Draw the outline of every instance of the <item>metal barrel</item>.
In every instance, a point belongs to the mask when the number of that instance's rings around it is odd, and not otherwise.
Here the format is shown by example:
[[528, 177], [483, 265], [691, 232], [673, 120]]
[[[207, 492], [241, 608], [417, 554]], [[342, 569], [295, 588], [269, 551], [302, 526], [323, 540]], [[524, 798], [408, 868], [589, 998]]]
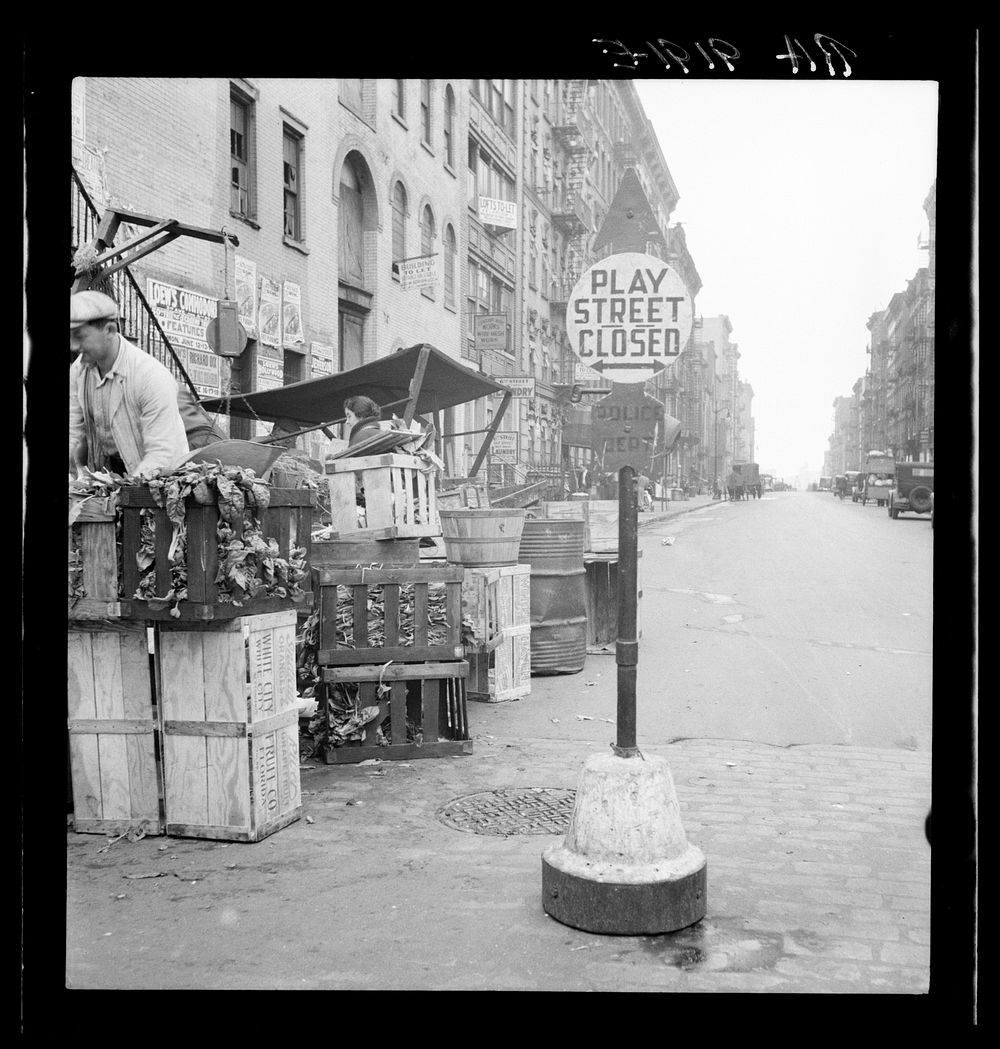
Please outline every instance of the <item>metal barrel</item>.
[[530, 615], [531, 629], [530, 652], [532, 675], [577, 673], [583, 670], [586, 657], [587, 627], [584, 556], [585, 540], [585, 524], [583, 520], [533, 519], [524, 522], [519, 551], [519, 562], [530, 565]]

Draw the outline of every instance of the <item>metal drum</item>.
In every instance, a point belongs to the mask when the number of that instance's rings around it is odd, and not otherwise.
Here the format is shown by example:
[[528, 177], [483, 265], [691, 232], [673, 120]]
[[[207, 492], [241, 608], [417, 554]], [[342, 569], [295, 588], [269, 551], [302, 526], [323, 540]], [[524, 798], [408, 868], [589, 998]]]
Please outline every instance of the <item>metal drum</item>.
[[519, 551], [519, 562], [531, 565], [530, 600], [531, 639], [530, 643], [531, 675], [578, 673], [583, 670], [587, 647], [587, 627], [584, 555], [585, 541], [585, 524], [583, 520], [533, 519], [524, 522]]

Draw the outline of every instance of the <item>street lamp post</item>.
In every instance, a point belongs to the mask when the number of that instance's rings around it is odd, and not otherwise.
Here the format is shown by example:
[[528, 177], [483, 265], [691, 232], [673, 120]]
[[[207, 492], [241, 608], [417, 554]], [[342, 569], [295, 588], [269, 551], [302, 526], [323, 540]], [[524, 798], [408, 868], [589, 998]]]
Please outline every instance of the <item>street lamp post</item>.
[[730, 418], [730, 412], [728, 407], [724, 406], [720, 408], [712, 409], [714, 418], [713, 465], [714, 463], [713, 481], [714, 486], [714, 479], [719, 477], [718, 468], [718, 416], [720, 412], [726, 411], [726, 418]]

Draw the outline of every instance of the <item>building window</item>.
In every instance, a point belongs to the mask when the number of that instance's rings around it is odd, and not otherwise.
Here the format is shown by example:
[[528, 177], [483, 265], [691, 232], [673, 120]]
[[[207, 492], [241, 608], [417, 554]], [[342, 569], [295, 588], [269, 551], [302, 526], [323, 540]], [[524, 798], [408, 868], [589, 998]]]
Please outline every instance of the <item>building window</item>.
[[392, 79], [393, 91], [393, 114], [402, 120], [405, 120], [405, 87], [406, 81], [403, 79]]
[[455, 100], [453, 88], [449, 85], [445, 89], [444, 120], [443, 130], [444, 140], [445, 163], [451, 167], [455, 167], [454, 145]]
[[467, 193], [469, 205], [478, 209], [478, 164], [479, 152], [478, 145], [474, 139], [470, 137], [468, 143]]
[[429, 146], [431, 143], [431, 124], [432, 120], [431, 103], [431, 89], [432, 81], [427, 78], [421, 81], [421, 100], [420, 104], [421, 112], [421, 137], [423, 142]]
[[[434, 242], [436, 234], [434, 218], [430, 205], [425, 205], [421, 214], [420, 230], [421, 234], [421, 256], [428, 256], [434, 254]], [[434, 298], [434, 287], [425, 287], [420, 290], [425, 297]]]
[[405, 225], [407, 206], [407, 195], [402, 182], [398, 181], [393, 186], [392, 201], [392, 274], [394, 280], [399, 280], [398, 262], [406, 258]]
[[444, 299], [446, 306], [455, 307], [455, 275], [457, 260], [457, 250], [456, 237], [453, 226], [447, 224], [445, 232], [444, 273]]
[[284, 349], [283, 354], [283, 384], [286, 385], [302, 381], [303, 377], [303, 364], [305, 359], [305, 355], [301, 353]]
[[360, 78], [340, 78], [339, 94], [340, 100], [360, 116], [362, 115], [363, 93], [364, 80]]
[[339, 280], [364, 288], [363, 216], [364, 212], [361, 176], [349, 156], [343, 164], [339, 189], [338, 228], [339, 254]]
[[231, 121], [230, 135], [231, 141], [231, 213], [245, 219], [254, 219], [256, 210], [254, 197], [255, 181], [254, 103], [249, 97], [233, 88], [230, 97]]
[[284, 233], [286, 237], [299, 242], [304, 239], [302, 218], [303, 202], [302, 170], [303, 137], [285, 124], [283, 139], [284, 226]]

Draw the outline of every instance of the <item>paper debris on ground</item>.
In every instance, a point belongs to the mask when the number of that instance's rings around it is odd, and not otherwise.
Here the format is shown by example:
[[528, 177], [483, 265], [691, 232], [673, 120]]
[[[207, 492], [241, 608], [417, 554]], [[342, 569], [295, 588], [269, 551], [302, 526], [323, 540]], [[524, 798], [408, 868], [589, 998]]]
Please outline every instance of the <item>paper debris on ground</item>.
[[576, 715], [577, 720], [590, 721], [594, 720], [593, 716], [581, 715]]
[[661, 546], [670, 546], [674, 545], [675, 541], [675, 537], [670, 536], [668, 537], [664, 537], [661, 541]]

